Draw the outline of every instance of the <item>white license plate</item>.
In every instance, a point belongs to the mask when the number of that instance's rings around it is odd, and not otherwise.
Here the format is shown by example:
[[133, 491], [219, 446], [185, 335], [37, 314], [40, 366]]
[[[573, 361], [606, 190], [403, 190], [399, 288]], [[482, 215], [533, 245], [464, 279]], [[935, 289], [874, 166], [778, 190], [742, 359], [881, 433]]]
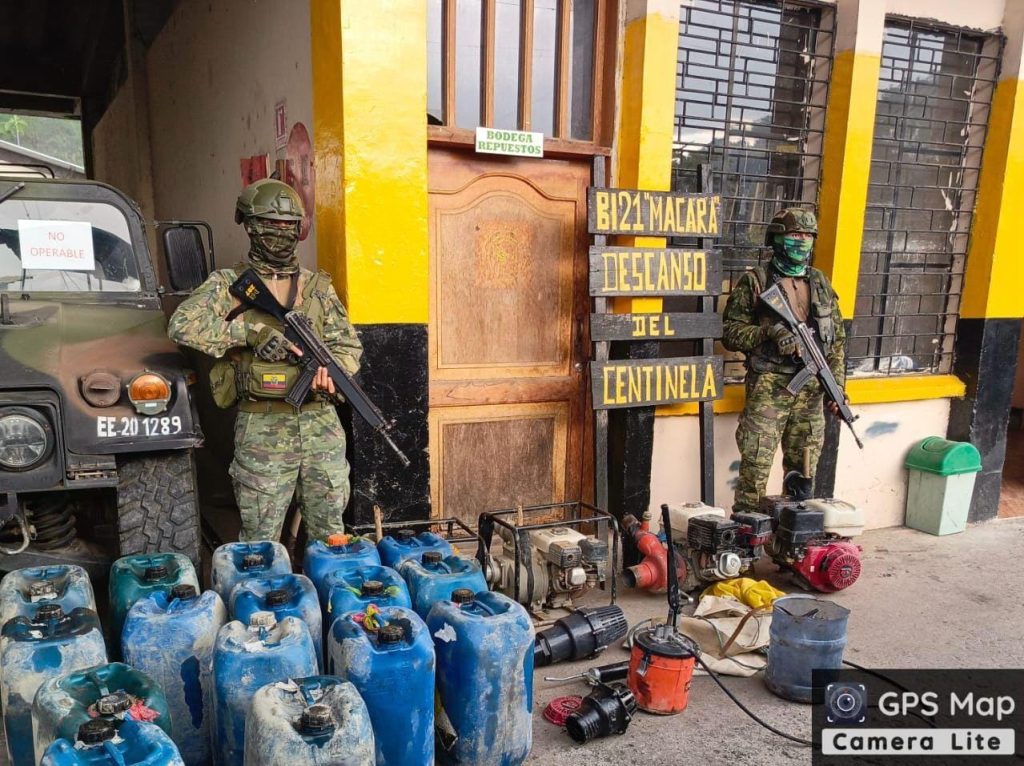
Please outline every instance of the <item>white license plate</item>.
[[182, 421], [179, 416], [167, 417], [132, 417], [101, 416], [96, 418], [97, 437], [102, 438], [158, 437], [175, 435], [182, 432]]

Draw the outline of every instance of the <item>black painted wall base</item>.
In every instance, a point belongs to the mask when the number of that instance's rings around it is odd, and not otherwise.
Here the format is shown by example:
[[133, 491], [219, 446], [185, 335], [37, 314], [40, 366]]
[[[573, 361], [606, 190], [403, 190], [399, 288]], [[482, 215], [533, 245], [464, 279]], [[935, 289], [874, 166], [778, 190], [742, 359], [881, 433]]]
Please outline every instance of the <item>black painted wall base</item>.
[[364, 324], [355, 326], [364, 348], [361, 368], [357, 380], [385, 417], [396, 420], [393, 438], [412, 463], [405, 469], [389, 447], [359, 416], [350, 415], [352, 421], [346, 424], [346, 432], [350, 435], [349, 460], [352, 467], [352, 496], [345, 516], [347, 525], [373, 523], [373, 506], [378, 504], [384, 512], [385, 521], [403, 521], [430, 518], [430, 486], [428, 446], [428, 419], [427, 325], [423, 324]]
[[957, 328], [954, 371], [966, 384], [965, 398], [952, 401], [947, 439], [971, 442], [979, 450], [982, 460], [982, 471], [977, 477], [968, 521], [985, 520], [997, 516], [1006, 448], [1006, 436], [1016, 369], [1021, 326], [1021, 319], [960, 319]]
[[[609, 511], [620, 521], [626, 513], [640, 519], [649, 508], [651, 496], [651, 480], [655, 407], [612, 409], [609, 414]], [[659, 357], [659, 345], [655, 342], [612, 343], [611, 358], [650, 359]], [[623, 564], [628, 567], [640, 562], [640, 557], [630, 539], [623, 539]], [[626, 345], [629, 352], [623, 353]]]

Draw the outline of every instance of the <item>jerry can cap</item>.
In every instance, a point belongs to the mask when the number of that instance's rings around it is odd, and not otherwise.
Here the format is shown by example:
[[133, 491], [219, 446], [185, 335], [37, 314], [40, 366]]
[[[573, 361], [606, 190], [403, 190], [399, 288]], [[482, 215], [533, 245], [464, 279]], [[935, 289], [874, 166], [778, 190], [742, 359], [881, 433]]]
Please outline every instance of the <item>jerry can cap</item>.
[[153, 565], [145, 568], [143, 575], [144, 582], [158, 582], [164, 579], [168, 576], [168, 570], [166, 566], [162, 565]]
[[277, 623], [277, 619], [275, 613], [268, 611], [257, 611], [252, 614], [249, 619], [249, 627], [256, 628], [273, 628]]
[[288, 591], [284, 589], [274, 589], [267, 592], [265, 598], [267, 606], [279, 606], [287, 603], [290, 599], [290, 595]]
[[299, 724], [299, 728], [302, 733], [309, 734], [320, 734], [328, 732], [335, 728], [335, 723], [329, 707], [321, 704], [317, 704], [307, 708], [302, 712]]
[[362, 583], [361, 590], [361, 594], [366, 595], [373, 596], [382, 594], [384, 590], [384, 583], [378, 580], [366, 580]]
[[171, 589], [170, 594], [172, 599], [189, 600], [196, 598], [198, 594], [196, 587], [190, 584], [181, 583], [176, 585]]
[[32, 621], [34, 623], [44, 623], [53, 620], [61, 620], [65, 615], [63, 608], [58, 604], [43, 604], [38, 608]]
[[100, 718], [97, 718], [86, 721], [79, 726], [77, 733], [77, 740], [85, 744], [97, 744], [114, 738], [117, 732], [112, 721]]
[[101, 715], [105, 716], [116, 715], [130, 709], [133, 703], [131, 696], [124, 691], [118, 691], [99, 698], [96, 703], [96, 711]]
[[396, 534], [396, 538], [400, 541], [407, 542], [413, 539], [416, 535], [415, 531], [408, 529], [400, 529]]
[[349, 540], [349, 535], [342, 533], [335, 533], [330, 535], [326, 539], [326, 544], [330, 547], [339, 547], [348, 544]]
[[264, 556], [259, 553], [246, 553], [242, 559], [242, 567], [244, 570], [248, 570], [264, 566], [265, 560]]
[[475, 595], [471, 589], [467, 588], [459, 588], [452, 591], [451, 596], [451, 601], [457, 604], [470, 603], [475, 600]]
[[427, 551], [422, 555], [421, 559], [424, 564], [435, 564], [441, 562], [443, 559], [443, 554], [439, 551]]
[[400, 642], [404, 637], [404, 631], [400, 626], [393, 624], [388, 624], [380, 628], [377, 632], [378, 643], [383, 644], [392, 644]]

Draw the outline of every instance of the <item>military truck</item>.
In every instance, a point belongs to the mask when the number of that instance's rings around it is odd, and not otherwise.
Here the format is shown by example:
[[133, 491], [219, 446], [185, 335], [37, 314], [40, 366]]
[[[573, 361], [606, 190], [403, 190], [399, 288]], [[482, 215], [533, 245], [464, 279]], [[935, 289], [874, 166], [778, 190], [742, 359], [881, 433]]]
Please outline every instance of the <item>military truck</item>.
[[[199, 561], [199, 521], [194, 450], [203, 440], [189, 388], [195, 379], [179, 349], [167, 338], [165, 315], [140, 209], [113, 187], [90, 181], [57, 181], [4, 177], [0, 171], [0, 571], [59, 563], [78, 563], [97, 574], [105, 572], [112, 557], [138, 552], [177, 551]], [[186, 226], [181, 241], [191, 242], [195, 227]], [[168, 227], [163, 241], [173, 242], [174, 227]]]

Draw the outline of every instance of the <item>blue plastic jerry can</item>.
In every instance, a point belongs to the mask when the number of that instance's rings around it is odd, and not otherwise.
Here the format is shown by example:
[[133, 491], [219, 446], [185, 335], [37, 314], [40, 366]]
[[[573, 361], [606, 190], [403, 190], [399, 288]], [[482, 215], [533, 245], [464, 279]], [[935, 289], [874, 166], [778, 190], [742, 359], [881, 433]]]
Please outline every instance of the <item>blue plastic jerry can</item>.
[[329, 590], [324, 581], [331, 572], [348, 571], [367, 566], [379, 566], [381, 562], [376, 546], [370, 539], [341, 534], [330, 535], [326, 542], [316, 540], [309, 543], [306, 548], [303, 565], [303, 571], [313, 582], [317, 589], [322, 606], [326, 604]]
[[323, 763], [338, 766], [376, 766], [373, 730], [365, 702], [351, 683], [329, 676], [317, 676], [271, 683], [261, 688], [255, 695], [246, 721], [245, 742], [245, 766], [318, 766]]
[[214, 704], [213, 759], [215, 766], [243, 766], [246, 718], [256, 691], [268, 684], [295, 677], [303, 678], [317, 674], [316, 657], [312, 639], [305, 623], [297, 618], [287, 617], [278, 622], [272, 612], [258, 612], [251, 616], [247, 625], [237, 621], [228, 622], [218, 634], [213, 657]]
[[194, 566], [188, 557], [177, 553], [158, 553], [154, 554], [138, 554], [122, 557], [112, 564], [109, 586], [112, 651], [119, 654], [124, 620], [133, 604], [153, 592], [169, 593], [176, 585], [185, 584], [200, 588]]
[[76, 671], [48, 680], [40, 686], [33, 702], [35, 749], [37, 753], [43, 752], [56, 738], [73, 739], [83, 723], [97, 717], [113, 719], [127, 718], [156, 724], [170, 736], [172, 731], [166, 698], [156, 682], [144, 673], [121, 663], [110, 663]]
[[393, 568], [401, 572], [401, 564], [411, 558], [418, 558], [428, 551], [438, 551], [445, 557], [453, 555], [454, 551], [447, 541], [434, 533], [427, 531], [416, 533], [412, 530], [403, 529], [397, 531], [394, 536], [386, 535], [378, 542], [378, 550], [382, 564]]
[[309, 578], [300, 574], [285, 574], [267, 578], [255, 578], [241, 581], [234, 589], [231, 599], [231, 616], [246, 625], [253, 614], [263, 611], [272, 612], [279, 622], [286, 617], [295, 617], [304, 621], [308, 626], [315, 648], [319, 667], [323, 669], [322, 644], [322, 614], [316, 590]]
[[222, 545], [215, 550], [211, 560], [211, 586], [221, 597], [225, 604], [229, 606], [232, 591], [239, 582], [247, 579], [262, 578], [291, 573], [292, 565], [286, 548], [278, 542], [264, 541], [255, 542], [235, 542]]
[[91, 609], [77, 608], [67, 615], [54, 600], [38, 606], [32, 618], [20, 616], [7, 621], [0, 635], [0, 694], [9, 753], [13, 766], [35, 766], [38, 760], [33, 738], [32, 703], [39, 688], [45, 681], [85, 668], [105, 663], [107, 656], [99, 619]]
[[39, 605], [49, 603], [58, 604], [67, 615], [79, 607], [96, 611], [96, 602], [92, 585], [87, 573], [82, 567], [75, 565], [58, 565], [54, 566], [22, 568], [8, 573], [0, 580], [0, 627], [16, 616], [32, 617]]
[[329, 593], [325, 612], [325, 634], [329, 635], [330, 626], [337, 617], [351, 611], [363, 612], [370, 603], [379, 607], [394, 606], [411, 607], [411, 599], [405, 580], [392, 568], [380, 566], [367, 566], [356, 569], [335, 571], [328, 574], [324, 581]]
[[424, 620], [435, 602], [442, 600], [448, 600], [456, 589], [468, 589], [475, 593], [488, 589], [480, 564], [474, 559], [454, 555], [444, 558], [439, 551], [427, 551], [419, 558], [408, 559], [403, 563], [401, 573], [408, 583], [414, 609]]
[[365, 701], [375, 733], [377, 763], [392, 766], [431, 766], [434, 762], [434, 703], [435, 667], [434, 648], [422, 619], [408, 608], [386, 606], [379, 609], [371, 605], [366, 612], [352, 612], [339, 616], [332, 627], [328, 648], [330, 672], [351, 682]]
[[40, 766], [186, 766], [173, 742], [163, 730], [153, 724], [128, 720], [115, 720], [95, 718], [80, 725], [75, 742], [63, 738], [56, 740], [45, 751]]
[[453, 593], [451, 599], [435, 603], [426, 620], [437, 655], [438, 728], [442, 741], [437, 753], [439, 762], [453, 764], [485, 764], [496, 766], [517, 766], [526, 760], [532, 747], [532, 698], [534, 627], [525, 609], [516, 602], [499, 593], [481, 592], [476, 594], [460, 589]]
[[122, 638], [122, 653], [127, 663], [150, 676], [161, 688], [166, 696], [175, 744], [187, 766], [201, 766], [210, 760], [210, 733], [212, 713], [212, 656], [217, 633], [227, 621], [227, 611], [219, 596], [212, 590], [199, 594], [194, 586], [182, 584], [174, 587], [170, 594], [155, 592], [135, 603], [127, 615]]

